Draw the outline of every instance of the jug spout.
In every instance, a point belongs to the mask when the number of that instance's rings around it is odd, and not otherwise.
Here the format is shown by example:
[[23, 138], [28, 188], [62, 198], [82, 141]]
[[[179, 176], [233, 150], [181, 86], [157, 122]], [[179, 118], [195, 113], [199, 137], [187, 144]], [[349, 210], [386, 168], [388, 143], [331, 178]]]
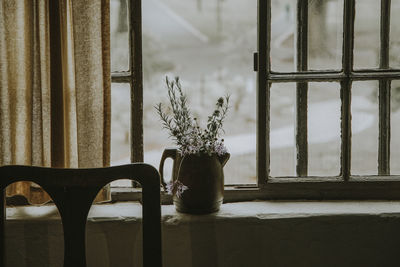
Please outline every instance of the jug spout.
[[222, 166], [223, 167], [224, 167], [226, 163], [229, 159], [230, 158], [230, 154], [228, 153], [223, 154], [225, 155], [219, 155], [218, 158]]

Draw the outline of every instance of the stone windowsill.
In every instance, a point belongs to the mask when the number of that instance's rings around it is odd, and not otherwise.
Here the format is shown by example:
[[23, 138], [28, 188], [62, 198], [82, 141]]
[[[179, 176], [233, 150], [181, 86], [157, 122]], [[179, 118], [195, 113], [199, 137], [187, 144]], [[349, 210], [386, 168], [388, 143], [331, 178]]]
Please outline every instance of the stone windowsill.
[[[254, 201], [252, 202], [228, 203], [222, 205], [219, 212], [207, 215], [189, 215], [176, 212], [173, 205], [162, 205], [162, 211], [163, 223], [166, 224], [197, 220], [200, 221], [221, 220], [238, 219], [250, 219], [263, 220], [285, 218], [316, 217], [321, 216], [369, 215], [384, 216], [400, 216], [400, 201]], [[93, 205], [90, 211], [88, 221], [94, 222], [99, 221], [127, 221], [141, 219], [141, 204], [134, 202], [121, 202], [112, 204]], [[11, 207], [7, 208], [7, 220], [59, 220], [58, 211], [54, 205], [46, 205], [44, 206], [33, 206]]]

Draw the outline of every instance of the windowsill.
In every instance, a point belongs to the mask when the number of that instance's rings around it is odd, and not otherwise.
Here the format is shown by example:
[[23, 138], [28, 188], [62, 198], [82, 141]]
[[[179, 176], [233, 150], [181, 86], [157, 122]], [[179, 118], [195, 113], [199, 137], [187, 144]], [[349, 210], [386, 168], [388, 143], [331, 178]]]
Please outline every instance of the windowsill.
[[[383, 216], [396, 216], [400, 217], [400, 201], [255, 201], [251, 202], [229, 203], [222, 205], [219, 212], [207, 215], [189, 215], [176, 212], [173, 205], [162, 205], [162, 216], [164, 224], [177, 223], [196, 220], [201, 221], [246, 219], [245, 218], [261, 220], [310, 217], [329, 216], [356, 216], [360, 215]], [[134, 202], [117, 202], [119, 203], [94, 205], [90, 211], [88, 218], [89, 222], [112, 221], [126, 221], [137, 220], [141, 218], [141, 204]], [[26, 221], [59, 220], [58, 211], [54, 205], [46, 205], [42, 206], [33, 206], [11, 207], [7, 207], [7, 220], [14, 221]]]

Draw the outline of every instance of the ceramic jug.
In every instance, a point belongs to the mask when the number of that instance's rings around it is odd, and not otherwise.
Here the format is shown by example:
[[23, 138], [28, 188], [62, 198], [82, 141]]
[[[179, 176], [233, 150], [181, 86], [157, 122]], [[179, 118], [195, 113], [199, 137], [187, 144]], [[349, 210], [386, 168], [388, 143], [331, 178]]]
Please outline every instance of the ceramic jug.
[[179, 197], [174, 194], [173, 199], [177, 211], [186, 213], [199, 214], [211, 213], [218, 211], [223, 200], [224, 180], [223, 168], [230, 156], [229, 152], [221, 156], [214, 154], [194, 154], [182, 156], [177, 149], [165, 149], [162, 156], [159, 169], [162, 183], [165, 187], [164, 174], [164, 163], [167, 158], [173, 159], [172, 178], [175, 182], [176, 179], [184, 185], [188, 187]]

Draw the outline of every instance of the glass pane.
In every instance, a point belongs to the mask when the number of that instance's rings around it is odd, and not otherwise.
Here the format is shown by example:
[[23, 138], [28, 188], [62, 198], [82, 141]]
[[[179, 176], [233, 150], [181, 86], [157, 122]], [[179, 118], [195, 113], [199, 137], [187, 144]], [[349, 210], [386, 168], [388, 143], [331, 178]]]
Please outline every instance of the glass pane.
[[[130, 84], [124, 84], [112, 83], [111, 94], [111, 112], [112, 116], [111, 123], [111, 165], [118, 165], [128, 163], [130, 163], [130, 93]], [[111, 183], [112, 186], [130, 186], [132, 181], [128, 180], [119, 180]]]
[[354, 36], [354, 69], [378, 67], [379, 63], [380, 34], [380, 1], [372, 0], [363, 0], [361, 1], [355, 1], [356, 5], [356, 10]]
[[[308, 39], [309, 45], [308, 49], [309, 57], [309, 69], [341, 69], [341, 54], [343, 29], [343, 0], [336, 0], [330, 1], [319, 0], [315, 1], [309, 1], [309, 16], [308, 27], [309, 35]], [[296, 0], [284, 1], [276, 1], [271, 2], [272, 13], [271, 11], [271, 66], [274, 71], [285, 72], [295, 71], [295, 42], [297, 7]]]
[[278, 83], [276, 84], [272, 84], [270, 92], [270, 97], [271, 101], [270, 106], [270, 112], [271, 116], [270, 121], [270, 146], [271, 150], [270, 159], [270, 175], [274, 177], [277, 176], [295, 176], [295, 155], [294, 132], [295, 118], [294, 114], [295, 100], [295, 95], [296, 87], [294, 83]]
[[271, 2], [271, 43], [270, 52], [271, 66], [272, 70], [280, 72], [290, 72], [295, 70], [294, 57], [295, 46], [294, 39], [294, 33], [296, 29], [295, 23], [296, 23], [296, 0], [284, 1], [280, 1], [276, 0]]
[[110, 0], [110, 23], [111, 45], [111, 71], [125, 71], [129, 69], [129, 49], [128, 18], [128, 6], [126, 0]]
[[343, 28], [343, 0], [334, 0], [332, 1], [319, 0], [315, 1], [309, 1], [309, 24], [308, 28], [309, 34], [309, 69], [341, 69], [342, 60], [341, 56], [342, 52]]
[[400, 133], [400, 80], [393, 80], [391, 84], [391, 107], [392, 111], [391, 116], [391, 151], [390, 149], [391, 157], [391, 162], [390, 166], [391, 170], [391, 174], [395, 174], [400, 175], [400, 163], [399, 165], [400, 159], [400, 137], [399, 139]]
[[351, 108], [352, 114], [352, 151], [351, 174], [358, 175], [373, 175], [377, 174], [378, 166], [378, 148], [379, 122], [378, 117], [379, 111], [378, 96], [379, 86], [377, 81], [368, 81], [366, 82], [354, 82], [352, 86], [352, 104]]
[[[340, 109], [341, 111], [339, 84], [335, 83], [309, 83], [308, 116], [308, 157], [309, 159], [308, 168], [310, 176], [335, 176], [339, 174], [340, 166]], [[295, 176], [296, 157], [295, 132], [295, 116], [296, 86], [293, 82], [283, 84], [273, 84], [271, 88], [271, 169], [271, 176]]]
[[213, 110], [215, 102], [220, 95], [231, 94], [231, 108], [225, 122], [225, 142], [231, 157], [224, 169], [226, 184], [239, 183], [255, 183], [255, 161], [256, 101], [255, 74], [253, 70], [253, 52], [256, 51], [257, 0], [246, 1], [238, 0], [225, 1], [221, 0], [202, 0], [192, 1], [170, 0], [142, 1], [143, 15], [143, 46], [144, 80], [144, 137], [145, 161], [157, 166], [163, 150], [174, 145], [168, 138], [168, 133], [163, 129], [153, 106], [160, 102], [167, 103], [167, 92], [164, 81], [167, 74], [171, 78], [179, 76], [184, 89], [188, 96], [189, 104], [193, 114], [199, 118], [201, 126], [205, 124], [208, 116]]
[[400, 25], [400, 18], [398, 15], [400, 11], [400, 0], [392, 0], [391, 3], [391, 13], [390, 20], [391, 18], [390, 35], [390, 48], [389, 52], [390, 60], [390, 66], [394, 68], [399, 68], [400, 66], [400, 60], [399, 56], [400, 52], [400, 28], [397, 26]]
[[340, 129], [341, 104], [340, 97], [340, 87], [338, 83], [309, 83], [309, 87], [308, 126], [309, 160], [309, 176], [315, 176], [319, 175], [326, 176], [335, 176], [339, 175], [340, 169], [340, 152], [341, 148]]

